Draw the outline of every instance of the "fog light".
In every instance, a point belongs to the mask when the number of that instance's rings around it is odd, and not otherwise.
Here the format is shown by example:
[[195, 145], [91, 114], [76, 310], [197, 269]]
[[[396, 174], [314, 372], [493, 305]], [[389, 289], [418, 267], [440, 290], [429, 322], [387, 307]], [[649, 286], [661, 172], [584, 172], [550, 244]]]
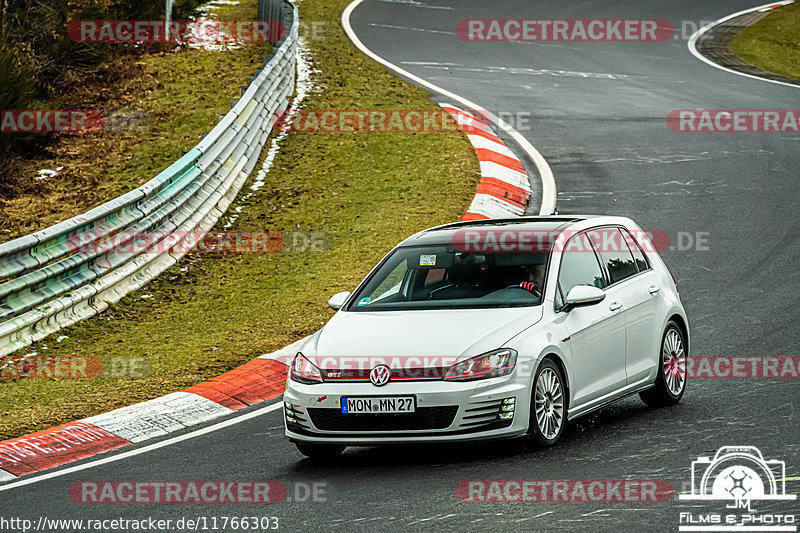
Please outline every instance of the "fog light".
[[513, 419], [515, 406], [515, 398], [513, 397], [511, 398], [506, 398], [502, 400], [500, 408], [500, 412], [498, 414], [498, 420], [507, 421]]
[[297, 424], [297, 419], [293, 416], [295, 415], [292, 404], [288, 403], [284, 403], [285, 412], [285, 416], [287, 423]]

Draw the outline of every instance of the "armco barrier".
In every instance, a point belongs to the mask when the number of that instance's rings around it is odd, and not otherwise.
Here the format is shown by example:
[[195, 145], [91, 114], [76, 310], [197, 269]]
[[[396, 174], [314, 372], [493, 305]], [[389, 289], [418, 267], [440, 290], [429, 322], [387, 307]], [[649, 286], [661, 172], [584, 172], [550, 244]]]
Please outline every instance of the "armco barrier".
[[[172, 265], [222, 216], [254, 167], [276, 119], [286, 108], [294, 87], [297, 40], [299, 20], [296, 6], [275, 0], [259, 0], [259, 19], [282, 19], [287, 30], [239, 100], [212, 131], [194, 148], [147, 183], [124, 195], [87, 212], [40, 231], [0, 245], [0, 355], [4, 355], [102, 311], [131, 291], [140, 287]], [[170, 251], [162, 253], [105, 253], [101, 251], [104, 238], [110, 239], [120, 232], [125, 236], [153, 234], [151, 247]], [[88, 231], [99, 245], [88, 251], [77, 245]], [[163, 241], [172, 235], [181, 236], [175, 242]]]

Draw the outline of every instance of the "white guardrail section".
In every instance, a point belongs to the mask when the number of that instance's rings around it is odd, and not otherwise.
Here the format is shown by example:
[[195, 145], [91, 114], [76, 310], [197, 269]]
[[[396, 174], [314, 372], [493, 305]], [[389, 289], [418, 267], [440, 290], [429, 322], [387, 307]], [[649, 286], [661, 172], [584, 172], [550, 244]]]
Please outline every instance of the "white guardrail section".
[[[259, 20], [283, 19], [286, 32], [231, 110], [199, 144], [170, 166], [141, 187], [78, 216], [37, 232], [0, 245], [0, 355], [5, 355], [63, 328], [101, 312], [130, 292], [142, 286], [179, 260], [223, 215], [253, 169], [277, 117], [282, 116], [294, 89], [299, 17], [296, 6], [278, 0], [259, 0]], [[125, 250], [126, 240], [135, 238], [148, 243], [148, 250], [138, 254]], [[80, 246], [91, 235], [92, 246]]]

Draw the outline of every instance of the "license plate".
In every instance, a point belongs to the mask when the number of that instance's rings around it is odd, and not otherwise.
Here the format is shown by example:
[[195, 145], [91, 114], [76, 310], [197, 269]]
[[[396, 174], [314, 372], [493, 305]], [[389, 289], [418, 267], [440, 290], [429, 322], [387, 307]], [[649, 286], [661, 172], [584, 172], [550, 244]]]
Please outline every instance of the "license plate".
[[348, 414], [373, 413], [411, 413], [415, 412], [415, 400], [413, 396], [394, 396], [390, 397], [359, 397], [353, 398], [341, 397], [341, 412]]

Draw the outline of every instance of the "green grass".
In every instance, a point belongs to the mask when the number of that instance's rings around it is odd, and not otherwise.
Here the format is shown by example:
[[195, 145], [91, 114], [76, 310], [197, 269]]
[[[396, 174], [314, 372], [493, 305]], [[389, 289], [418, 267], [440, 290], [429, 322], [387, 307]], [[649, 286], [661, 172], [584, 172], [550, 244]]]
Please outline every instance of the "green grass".
[[[332, 314], [325, 303], [332, 293], [353, 289], [370, 268], [400, 240], [426, 227], [459, 219], [468, 206], [480, 175], [474, 151], [462, 133], [407, 134], [403, 133], [351, 133], [333, 134], [291, 133], [285, 140], [263, 187], [250, 197], [232, 229], [237, 231], [298, 230], [327, 232], [333, 247], [325, 253], [287, 253], [256, 255], [192, 255], [140, 291], [130, 295], [108, 312], [59, 333], [25, 350], [48, 355], [74, 355], [108, 357], [147, 357], [153, 372], [145, 379], [48, 380], [34, 379], [4, 382], [0, 396], [0, 438], [13, 437], [172, 392], [203, 381], [317, 330]], [[339, 28], [338, 17], [350, 0], [304, 0], [300, 5], [301, 18], [308, 21], [328, 20], [336, 30], [328, 40], [309, 42], [320, 90], [306, 99], [305, 107], [312, 109], [436, 109], [427, 92], [402, 81], [358, 52]], [[58, 344], [53, 338], [60, 334], [70, 336]]]
[[[5, 170], [24, 180], [23, 188], [26, 192], [14, 198], [0, 199], [0, 243], [46, 227], [76, 215], [144, 184], [197, 144], [218, 122], [218, 116], [228, 112], [231, 100], [239, 97], [239, 87], [245, 85], [272, 48], [269, 43], [252, 43], [224, 52], [193, 48], [139, 56], [127, 55], [119, 56], [102, 65], [94, 72], [73, 73], [75, 89], [54, 100], [37, 104], [44, 109], [120, 109], [142, 111], [151, 117], [152, 123], [142, 131], [108, 132], [60, 136], [47, 154], [4, 161]], [[257, 0], [244, 0], [240, 4], [222, 6], [207, 17], [223, 20], [254, 18]], [[54, 169], [59, 166], [64, 168], [57, 177], [35, 182], [36, 169]]]
[[763, 19], [742, 31], [731, 43], [732, 51], [746, 61], [767, 71], [793, 78], [800, 79], [800, 3], [794, 3], [786, 6], [774, 9]]

